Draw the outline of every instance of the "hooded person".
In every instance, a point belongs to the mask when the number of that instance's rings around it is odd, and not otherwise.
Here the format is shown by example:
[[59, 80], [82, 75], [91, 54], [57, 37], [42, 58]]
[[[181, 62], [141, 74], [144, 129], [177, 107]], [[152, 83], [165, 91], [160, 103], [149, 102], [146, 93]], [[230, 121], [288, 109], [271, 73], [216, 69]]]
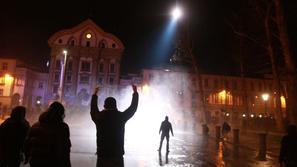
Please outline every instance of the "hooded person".
[[91, 109], [90, 114], [92, 119], [96, 126], [97, 132], [97, 166], [104, 167], [110, 166], [115, 167], [123, 167], [124, 165], [123, 154], [124, 156], [124, 143], [125, 123], [133, 116], [137, 109], [138, 103], [138, 98], [137, 87], [133, 85], [133, 93], [131, 105], [123, 112], [118, 111], [116, 102], [115, 98], [111, 97], [106, 98], [104, 102], [104, 109], [101, 111], [99, 111], [98, 106], [98, 98], [97, 94], [100, 88], [96, 88], [91, 101]]
[[63, 120], [65, 116], [64, 112], [65, 112], [64, 106], [58, 102], [53, 102], [49, 107], [47, 111], [41, 114], [38, 122], [33, 125], [30, 129], [27, 137], [25, 143], [25, 148], [26, 162], [29, 162], [31, 167], [48, 167], [52, 166], [59, 167], [71, 167], [70, 160], [70, 151], [71, 145], [69, 128], [67, 124]]
[[26, 111], [26, 107], [18, 106], [14, 108], [13, 107], [10, 117], [3, 122], [0, 127], [0, 167], [16, 167], [20, 166], [20, 162], [22, 161], [23, 147], [24, 141], [30, 127], [28, 122], [25, 118]]
[[295, 125], [289, 125], [287, 128], [287, 135], [284, 136], [281, 141], [281, 145], [279, 157], [279, 162], [281, 167], [296, 167], [297, 165], [297, 129]]

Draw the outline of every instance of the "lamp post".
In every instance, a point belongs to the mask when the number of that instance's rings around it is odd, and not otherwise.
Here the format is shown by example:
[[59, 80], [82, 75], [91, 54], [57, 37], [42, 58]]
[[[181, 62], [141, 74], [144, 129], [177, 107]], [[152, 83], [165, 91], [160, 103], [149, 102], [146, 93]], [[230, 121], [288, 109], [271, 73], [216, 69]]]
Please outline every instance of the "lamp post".
[[269, 99], [269, 94], [265, 93], [263, 95], [262, 93], [262, 98], [264, 102], [265, 108], [265, 113], [266, 117], [264, 118], [266, 130], [266, 134], [268, 130], [268, 126], [267, 115], [268, 117], [267, 108], [267, 102]]
[[67, 50], [63, 50], [63, 58], [61, 60], [61, 73], [60, 77], [59, 90], [59, 100], [62, 104], [63, 101], [64, 89], [64, 82], [65, 76], [67, 60], [67, 52], [68, 54]]

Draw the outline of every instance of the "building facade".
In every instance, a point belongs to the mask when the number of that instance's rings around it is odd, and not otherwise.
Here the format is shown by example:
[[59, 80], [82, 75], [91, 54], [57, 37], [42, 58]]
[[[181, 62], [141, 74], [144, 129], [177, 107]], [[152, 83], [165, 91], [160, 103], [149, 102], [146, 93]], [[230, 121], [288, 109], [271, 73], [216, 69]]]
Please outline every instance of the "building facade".
[[[174, 71], [167, 69], [145, 69], [142, 74], [143, 78], [143, 85], [160, 84], [166, 84], [169, 88], [179, 99], [179, 107], [178, 111], [182, 111], [184, 116], [193, 117], [200, 121], [215, 124], [220, 124], [224, 121], [228, 121], [236, 126], [239, 126], [252, 121], [250, 124], [256, 124], [264, 120], [271, 124], [275, 123], [275, 117], [278, 115], [277, 112], [281, 112], [281, 117], [286, 118], [286, 90], [285, 83], [281, 82], [281, 94], [280, 99], [281, 105], [279, 109], [276, 104], [276, 93], [273, 86], [273, 79], [252, 78], [207, 74], [201, 74], [202, 92], [199, 88], [198, 83], [198, 77], [192, 73]], [[203, 102], [200, 96], [203, 96]]]
[[[119, 84], [120, 68], [120, 64], [124, 47], [123, 43], [115, 36], [102, 30], [99, 26], [95, 24], [92, 20], [89, 19], [72, 28], [60, 31], [52, 35], [48, 41], [48, 43], [51, 48], [50, 60], [49, 77], [47, 96], [48, 101], [63, 97], [63, 99], [66, 104], [76, 103], [86, 104], [94, 88], [97, 86], [107, 94], [113, 94]], [[64, 74], [61, 75], [65, 58], [66, 56], [65, 70]], [[63, 88], [62, 95], [58, 91]]]
[[32, 67], [29, 67], [21, 61], [16, 59], [8, 58], [0, 58], [0, 109], [2, 117], [3, 116], [8, 114], [6, 113], [12, 109], [10, 108], [20, 105], [26, 106], [28, 110], [40, 111], [44, 105], [47, 103], [44, 97], [46, 92], [48, 75], [47, 73], [43, 73]]

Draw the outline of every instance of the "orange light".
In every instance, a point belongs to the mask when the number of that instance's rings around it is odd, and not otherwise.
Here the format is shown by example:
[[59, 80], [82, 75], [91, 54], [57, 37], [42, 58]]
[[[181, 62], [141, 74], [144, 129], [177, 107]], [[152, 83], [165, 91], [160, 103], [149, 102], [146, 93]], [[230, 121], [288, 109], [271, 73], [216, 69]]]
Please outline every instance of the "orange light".
[[282, 108], [286, 108], [286, 100], [284, 96], [282, 96], [280, 97], [281, 101], [281, 106]]
[[142, 86], [142, 92], [146, 94], [148, 94], [149, 90], [149, 86], [146, 84]]

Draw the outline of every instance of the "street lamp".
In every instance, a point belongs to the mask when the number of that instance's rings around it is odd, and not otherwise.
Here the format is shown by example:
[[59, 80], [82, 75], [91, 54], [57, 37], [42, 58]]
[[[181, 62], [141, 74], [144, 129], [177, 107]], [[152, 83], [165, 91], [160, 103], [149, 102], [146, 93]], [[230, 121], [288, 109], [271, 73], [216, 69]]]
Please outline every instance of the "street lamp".
[[182, 11], [177, 5], [172, 11], [171, 13], [173, 20], [178, 20], [182, 15]]
[[269, 98], [269, 94], [265, 93], [263, 95], [262, 93], [262, 98], [265, 104], [265, 114], [267, 114], [267, 102]]
[[64, 89], [64, 83], [66, 68], [67, 58], [67, 54], [68, 54], [67, 50], [63, 50], [63, 58], [61, 60], [61, 73], [60, 78], [59, 91], [60, 89], [59, 95], [60, 101], [62, 104], [63, 99]]
[[[267, 102], [269, 98], [269, 94], [265, 93], [263, 95], [262, 93], [262, 98], [264, 102], [265, 108], [265, 115], [267, 116], [268, 115], [267, 112]], [[268, 130], [268, 124], [267, 119], [264, 119], [265, 122], [266, 134]]]

